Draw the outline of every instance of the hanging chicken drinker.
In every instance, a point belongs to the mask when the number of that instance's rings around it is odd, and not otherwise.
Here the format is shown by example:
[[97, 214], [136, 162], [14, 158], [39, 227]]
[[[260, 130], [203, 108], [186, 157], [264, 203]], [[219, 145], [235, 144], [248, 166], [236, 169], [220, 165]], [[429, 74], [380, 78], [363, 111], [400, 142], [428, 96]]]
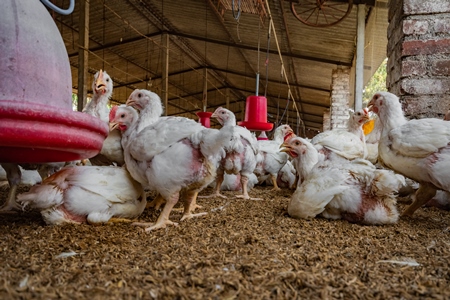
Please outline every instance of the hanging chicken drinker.
[[[247, 96], [246, 101], [245, 116], [244, 121], [238, 122], [238, 125], [245, 127], [249, 130], [254, 131], [261, 131], [261, 135], [257, 138], [263, 140], [268, 138], [265, 134], [265, 131], [269, 131], [273, 129], [274, 123], [267, 123], [267, 98], [263, 96], [258, 96], [259, 90], [259, 60], [260, 62], [259, 51], [260, 44], [259, 35], [259, 27], [258, 29], [258, 70], [256, 74], [256, 90], [255, 95]], [[266, 64], [266, 71], [268, 67], [268, 64]]]
[[309, 26], [318, 27], [329, 27], [337, 24], [345, 19], [351, 12], [353, 4], [353, 0], [343, 1], [336, 0], [332, 1], [328, 0], [297, 0], [295, 1], [291, 1], [291, 10], [295, 17], [301, 22]]
[[198, 112], [196, 113], [199, 118], [199, 122], [205, 127], [210, 128], [210, 119], [213, 113], [204, 111], [205, 112]]
[[[57, 27], [44, 5], [37, 0], [27, 1], [6, 0], [2, 2], [0, 30], [0, 94], [0, 162], [13, 162], [17, 163], [28, 162], [47, 162], [68, 161], [92, 157], [98, 153], [108, 132], [107, 124], [90, 115], [72, 110], [72, 81], [69, 61], [65, 46]], [[71, 0], [70, 7], [73, 11], [74, 0]], [[67, 11], [58, 11], [67, 15]]]

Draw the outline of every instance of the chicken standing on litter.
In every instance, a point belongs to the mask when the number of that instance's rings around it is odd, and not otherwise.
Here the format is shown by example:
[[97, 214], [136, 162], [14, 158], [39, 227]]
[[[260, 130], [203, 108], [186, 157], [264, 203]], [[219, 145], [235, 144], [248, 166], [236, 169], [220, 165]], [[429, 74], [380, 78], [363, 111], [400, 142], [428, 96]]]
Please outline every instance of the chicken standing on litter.
[[389, 170], [379, 170], [368, 161], [363, 159], [333, 161], [325, 159], [310, 142], [299, 137], [288, 139], [283, 145], [283, 150], [293, 157], [296, 168], [302, 175], [303, 181], [299, 183], [288, 205], [288, 212], [291, 217], [298, 218], [312, 218], [318, 215], [331, 219], [345, 219], [353, 223], [372, 224], [370, 225], [395, 223], [398, 219], [395, 194], [398, 189], [403, 183], [403, 177]]
[[185, 118], [160, 118], [163, 111], [160, 97], [154, 93], [147, 90], [135, 90], [127, 100], [127, 104], [138, 105], [143, 108], [138, 121], [127, 120], [124, 112], [127, 108], [120, 107], [110, 114], [110, 122], [126, 129], [127, 143], [123, 144], [126, 166], [132, 176], [143, 185], [159, 193], [167, 201], [156, 223], [136, 223], [135, 225], [147, 226], [146, 231], [162, 228], [169, 224], [178, 225], [169, 220], [170, 212], [179, 199], [181, 192], [185, 198], [183, 220], [197, 215], [191, 213], [199, 191], [213, 181], [216, 175], [216, 166], [218, 161], [224, 153], [224, 149], [234, 138], [234, 128], [228, 125], [219, 130], [206, 128], [193, 120]]
[[260, 198], [251, 198], [248, 193], [248, 185], [249, 179], [256, 167], [256, 159], [258, 152], [258, 146], [257, 141], [253, 134], [250, 131], [243, 127], [236, 125], [236, 119], [234, 113], [227, 109], [220, 107], [219, 106], [211, 116], [211, 118], [216, 118], [222, 126], [233, 126], [239, 137], [236, 141], [225, 148], [226, 155], [219, 163], [217, 170], [216, 185], [214, 193], [208, 196], [202, 196], [202, 198], [218, 196], [220, 197], [227, 198], [220, 193], [222, 183], [224, 180], [224, 174], [240, 174], [242, 195], [237, 195], [238, 198], [257, 200], [263, 200]]
[[378, 115], [382, 128], [379, 144], [379, 160], [381, 164], [419, 183], [419, 188], [416, 193], [414, 202], [402, 214], [411, 216], [420, 207], [435, 196], [437, 190], [450, 191], [450, 137], [450, 122], [434, 118], [429, 118], [410, 120], [406, 119], [402, 110], [401, 104], [397, 96], [388, 92], [377, 92], [368, 103], [368, 108]]
[[[109, 112], [108, 103], [113, 91], [113, 82], [107, 71], [99, 70], [94, 76], [94, 80], [92, 86], [93, 96], [90, 102], [84, 107], [83, 112], [98, 118], [107, 124], [109, 124]], [[107, 137], [103, 142], [102, 148], [98, 154], [90, 159], [91, 165], [102, 166], [116, 165], [121, 166], [124, 164], [123, 151], [121, 144], [121, 135], [119, 130], [113, 130], [108, 133]]]
[[280, 146], [283, 142], [286, 135], [289, 135], [294, 132], [288, 124], [278, 126], [275, 130], [274, 135], [272, 140], [258, 140], [259, 150], [259, 156], [261, 156], [257, 158], [257, 165], [254, 172], [257, 176], [260, 182], [266, 181], [266, 175], [270, 174], [270, 178], [273, 186], [273, 190], [280, 190], [277, 183], [278, 172], [281, 170], [286, 163], [288, 159], [288, 155], [280, 150]]

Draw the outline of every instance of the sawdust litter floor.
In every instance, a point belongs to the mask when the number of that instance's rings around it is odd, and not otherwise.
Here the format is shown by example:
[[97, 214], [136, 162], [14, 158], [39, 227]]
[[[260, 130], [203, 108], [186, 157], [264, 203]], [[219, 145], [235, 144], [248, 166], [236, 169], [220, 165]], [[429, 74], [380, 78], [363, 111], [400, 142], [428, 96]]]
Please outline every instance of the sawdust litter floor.
[[[208, 212], [206, 216], [182, 222], [175, 226], [145, 234], [141, 228], [124, 224], [97, 226], [84, 225], [46, 226], [37, 212], [27, 212], [0, 216], [0, 299], [312, 299], [450, 299], [450, 212], [432, 208], [422, 208], [411, 218], [401, 219], [397, 224], [388, 226], [361, 226], [342, 221], [334, 221], [318, 218], [311, 220], [296, 220], [287, 216], [286, 209], [292, 191], [273, 192], [270, 187], [257, 187], [251, 191], [251, 196], [264, 198], [264, 201], [245, 201], [233, 198], [234, 192], [225, 192], [230, 198], [199, 199], [198, 203]], [[147, 208], [139, 220], [155, 221], [159, 212]], [[182, 212], [172, 212], [171, 221], [179, 220]], [[6, 199], [7, 187], [1, 191], [2, 199]], [[200, 193], [206, 195], [212, 191], [208, 189]]]

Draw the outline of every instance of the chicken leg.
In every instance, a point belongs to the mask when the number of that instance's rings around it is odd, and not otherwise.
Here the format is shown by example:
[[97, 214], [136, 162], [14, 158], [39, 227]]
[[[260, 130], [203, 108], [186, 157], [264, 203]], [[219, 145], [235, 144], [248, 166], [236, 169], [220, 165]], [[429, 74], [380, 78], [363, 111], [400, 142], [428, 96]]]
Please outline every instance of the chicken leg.
[[409, 205], [402, 214], [402, 216], [412, 216], [415, 211], [435, 196], [436, 192], [436, 188], [432, 185], [428, 183], [421, 183], [418, 190], [416, 191], [415, 198], [412, 204]]
[[219, 197], [227, 199], [227, 196], [221, 194], [220, 192], [221, 186], [224, 180], [224, 173], [217, 173], [216, 178], [216, 182], [215, 191], [211, 194], [207, 196], [199, 196], [199, 198], [203, 198], [204, 199], [206, 198]]
[[3, 163], [2, 166], [5, 169], [10, 189], [9, 190], [8, 197], [5, 202], [0, 208], [0, 213], [15, 213], [14, 209], [15, 210], [19, 210], [21, 209], [20, 205], [16, 201], [16, 195], [17, 189], [21, 179], [21, 173], [19, 165], [10, 163]]
[[280, 188], [278, 187], [277, 180], [277, 175], [272, 174], [270, 175], [273, 185], [272, 191], [280, 191]]
[[179, 192], [177, 192], [170, 196], [165, 205], [156, 223], [140, 222], [135, 222], [130, 225], [141, 226], [146, 227], [144, 232], [148, 232], [156, 229], [165, 228], [167, 224], [168, 225], [171, 225], [178, 226], [178, 223], [173, 222], [169, 220], [170, 213], [178, 201], [179, 197]]
[[247, 176], [241, 175], [241, 182], [243, 194], [241, 195], [236, 195], [236, 198], [242, 198], [248, 200], [264, 200], [261, 198], [251, 198], [248, 193], [248, 182], [249, 180]]
[[196, 203], [196, 199], [198, 195], [198, 191], [188, 191], [190, 192], [186, 192], [185, 196], [184, 209], [184, 213], [180, 221], [182, 221], [196, 217], [205, 215], [208, 213], [204, 212], [195, 214], [192, 213], [195, 209], [199, 207]]

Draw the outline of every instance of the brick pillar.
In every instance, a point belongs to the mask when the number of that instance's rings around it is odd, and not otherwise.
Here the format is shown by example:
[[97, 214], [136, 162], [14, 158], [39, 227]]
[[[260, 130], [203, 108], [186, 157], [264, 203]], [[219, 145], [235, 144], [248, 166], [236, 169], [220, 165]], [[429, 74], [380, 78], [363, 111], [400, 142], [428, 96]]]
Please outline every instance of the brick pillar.
[[331, 98], [331, 108], [330, 125], [330, 129], [346, 129], [349, 117], [348, 108], [349, 110], [349, 104], [350, 88], [349, 84], [350, 80], [350, 69], [339, 68], [332, 71], [332, 75]]
[[389, 11], [388, 42], [387, 50], [388, 60], [387, 73], [388, 71], [387, 84], [388, 90], [400, 97], [406, 116], [410, 118], [435, 117], [441, 118], [450, 107], [450, 0], [442, 0], [426, 1], [420, 0], [400, 0], [396, 1], [389, 1]]
[[322, 131], [332, 130], [331, 129], [331, 114], [330, 109], [326, 109], [324, 112], [323, 117], [323, 127]]

